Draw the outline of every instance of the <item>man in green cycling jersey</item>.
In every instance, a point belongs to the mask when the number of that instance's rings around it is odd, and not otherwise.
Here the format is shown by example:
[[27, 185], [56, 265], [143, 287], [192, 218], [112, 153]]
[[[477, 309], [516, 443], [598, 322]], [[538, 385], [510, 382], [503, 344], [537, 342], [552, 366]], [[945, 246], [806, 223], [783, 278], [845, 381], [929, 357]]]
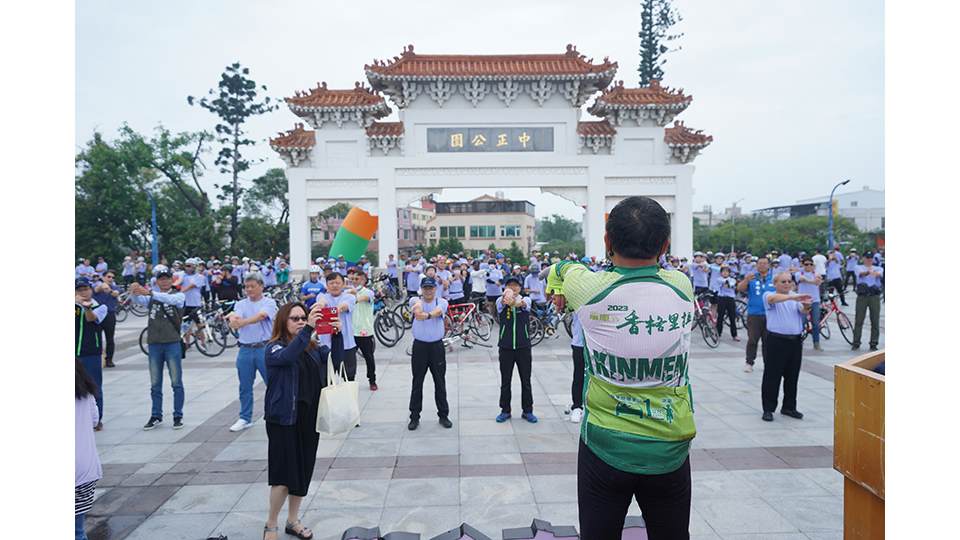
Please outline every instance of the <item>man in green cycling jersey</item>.
[[578, 261], [563, 261], [549, 268], [548, 289], [557, 292], [561, 303], [569, 304], [583, 325], [586, 380], [578, 462], [578, 497], [581, 537], [593, 540], [619, 539], [631, 499], [636, 496], [650, 539], [688, 539], [691, 496], [689, 445], [696, 433], [688, 369], [693, 311], [693, 290], [689, 279], [679, 271], [662, 269], [656, 263], [669, 247], [670, 221], [666, 211], [649, 197], [629, 197], [618, 204], [608, 216], [604, 241], [612, 267], [605, 271], [593, 272]]

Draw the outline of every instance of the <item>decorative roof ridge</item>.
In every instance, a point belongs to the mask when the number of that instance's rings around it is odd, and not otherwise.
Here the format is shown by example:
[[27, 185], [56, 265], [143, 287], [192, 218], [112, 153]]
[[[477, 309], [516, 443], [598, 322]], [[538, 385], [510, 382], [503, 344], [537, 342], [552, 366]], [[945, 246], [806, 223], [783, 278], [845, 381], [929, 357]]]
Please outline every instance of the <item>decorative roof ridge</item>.
[[703, 130], [694, 130], [685, 126], [683, 121], [675, 121], [674, 125], [665, 129], [664, 140], [670, 147], [686, 146], [702, 148], [710, 144], [713, 140], [713, 136], [703, 133]]
[[402, 137], [405, 131], [405, 127], [403, 121], [386, 122], [374, 121], [366, 129], [366, 133], [368, 137]]
[[679, 104], [688, 105], [692, 100], [692, 95], [686, 95], [683, 88], [675, 89], [665, 86], [661, 86], [661, 80], [653, 79], [648, 86], [634, 87], [626, 87], [623, 80], [617, 82], [602, 90], [596, 99], [595, 106], [601, 102], [613, 105], [644, 105], [667, 104]]
[[305, 91], [297, 90], [294, 96], [285, 98], [286, 102], [291, 106], [315, 108], [366, 108], [377, 107], [381, 105], [385, 106], [385, 101], [383, 97], [361, 82], [357, 81], [352, 89], [330, 89], [325, 82], [318, 82], [316, 87]]
[[611, 125], [607, 119], [603, 118], [604, 119], [590, 120], [584, 120], [578, 121], [576, 130], [579, 135], [586, 136], [597, 136], [612, 137], [617, 133], [616, 129]]
[[304, 123], [296, 123], [293, 129], [286, 132], [279, 132], [277, 137], [269, 139], [269, 145], [276, 150], [285, 149], [303, 149], [312, 148], [316, 143], [314, 131], [304, 129]]
[[403, 51], [400, 56], [395, 56], [387, 60], [374, 59], [372, 64], [364, 64], [364, 72], [371, 72], [381, 75], [390, 75], [392, 71], [396, 71], [403, 65], [416, 59], [427, 61], [446, 61], [450, 62], [463, 61], [555, 61], [561, 58], [573, 60], [585, 73], [603, 73], [618, 67], [618, 63], [609, 61], [609, 57], [604, 57], [602, 64], [594, 64], [593, 60], [578, 52], [575, 45], [567, 44], [565, 53], [515, 54], [482, 55], [458, 54], [437, 54], [419, 55], [414, 52], [413, 44], [404, 47]]

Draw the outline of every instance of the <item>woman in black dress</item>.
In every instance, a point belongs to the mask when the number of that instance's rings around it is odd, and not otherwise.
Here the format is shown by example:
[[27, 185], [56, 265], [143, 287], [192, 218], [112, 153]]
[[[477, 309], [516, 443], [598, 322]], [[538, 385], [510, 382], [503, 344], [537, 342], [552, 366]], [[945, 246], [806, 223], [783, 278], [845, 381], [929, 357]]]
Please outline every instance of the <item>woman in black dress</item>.
[[312, 335], [321, 310], [317, 304], [309, 312], [302, 303], [289, 303], [280, 308], [275, 318], [272, 336], [266, 347], [267, 385], [265, 400], [265, 420], [268, 439], [268, 483], [270, 487], [270, 508], [263, 536], [264, 540], [276, 540], [278, 536], [278, 515], [285, 499], [288, 503], [288, 516], [284, 532], [305, 540], [313, 538], [313, 532], [301, 523], [298, 516], [302, 499], [306, 495], [315, 465], [319, 436], [316, 430], [317, 408], [320, 391], [326, 384], [326, 365], [329, 349], [325, 346], [318, 346]]

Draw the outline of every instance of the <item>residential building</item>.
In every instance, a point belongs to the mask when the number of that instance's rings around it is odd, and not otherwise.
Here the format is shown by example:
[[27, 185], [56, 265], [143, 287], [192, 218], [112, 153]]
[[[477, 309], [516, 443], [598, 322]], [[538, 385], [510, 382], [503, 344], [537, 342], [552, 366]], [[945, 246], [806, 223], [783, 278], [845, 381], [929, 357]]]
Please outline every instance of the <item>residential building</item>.
[[[869, 232], [885, 229], [885, 202], [884, 191], [871, 189], [866, 185], [861, 190], [857, 191], [835, 193], [833, 197], [837, 215], [853, 220], [860, 231]], [[752, 215], [771, 217], [777, 219], [787, 219], [811, 215], [828, 216], [829, 195], [820, 197], [798, 200], [797, 203], [765, 208], [752, 211]]]
[[436, 215], [428, 224], [428, 240], [433, 243], [448, 238], [456, 238], [463, 244], [465, 249], [472, 252], [487, 249], [491, 243], [498, 249], [508, 249], [513, 241], [527, 254], [533, 250], [535, 242], [535, 205], [528, 201], [514, 201], [489, 195], [485, 195], [469, 201], [463, 202], [436, 202]]

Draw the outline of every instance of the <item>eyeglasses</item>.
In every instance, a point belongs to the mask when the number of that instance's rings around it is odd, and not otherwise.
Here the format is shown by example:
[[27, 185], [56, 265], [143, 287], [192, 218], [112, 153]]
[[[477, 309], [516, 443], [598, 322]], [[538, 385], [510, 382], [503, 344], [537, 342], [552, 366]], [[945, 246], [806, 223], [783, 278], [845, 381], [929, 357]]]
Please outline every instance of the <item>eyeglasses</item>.
[[307, 316], [291, 316], [288, 318], [290, 321], [299, 322], [305, 322], [309, 319], [308, 318]]

